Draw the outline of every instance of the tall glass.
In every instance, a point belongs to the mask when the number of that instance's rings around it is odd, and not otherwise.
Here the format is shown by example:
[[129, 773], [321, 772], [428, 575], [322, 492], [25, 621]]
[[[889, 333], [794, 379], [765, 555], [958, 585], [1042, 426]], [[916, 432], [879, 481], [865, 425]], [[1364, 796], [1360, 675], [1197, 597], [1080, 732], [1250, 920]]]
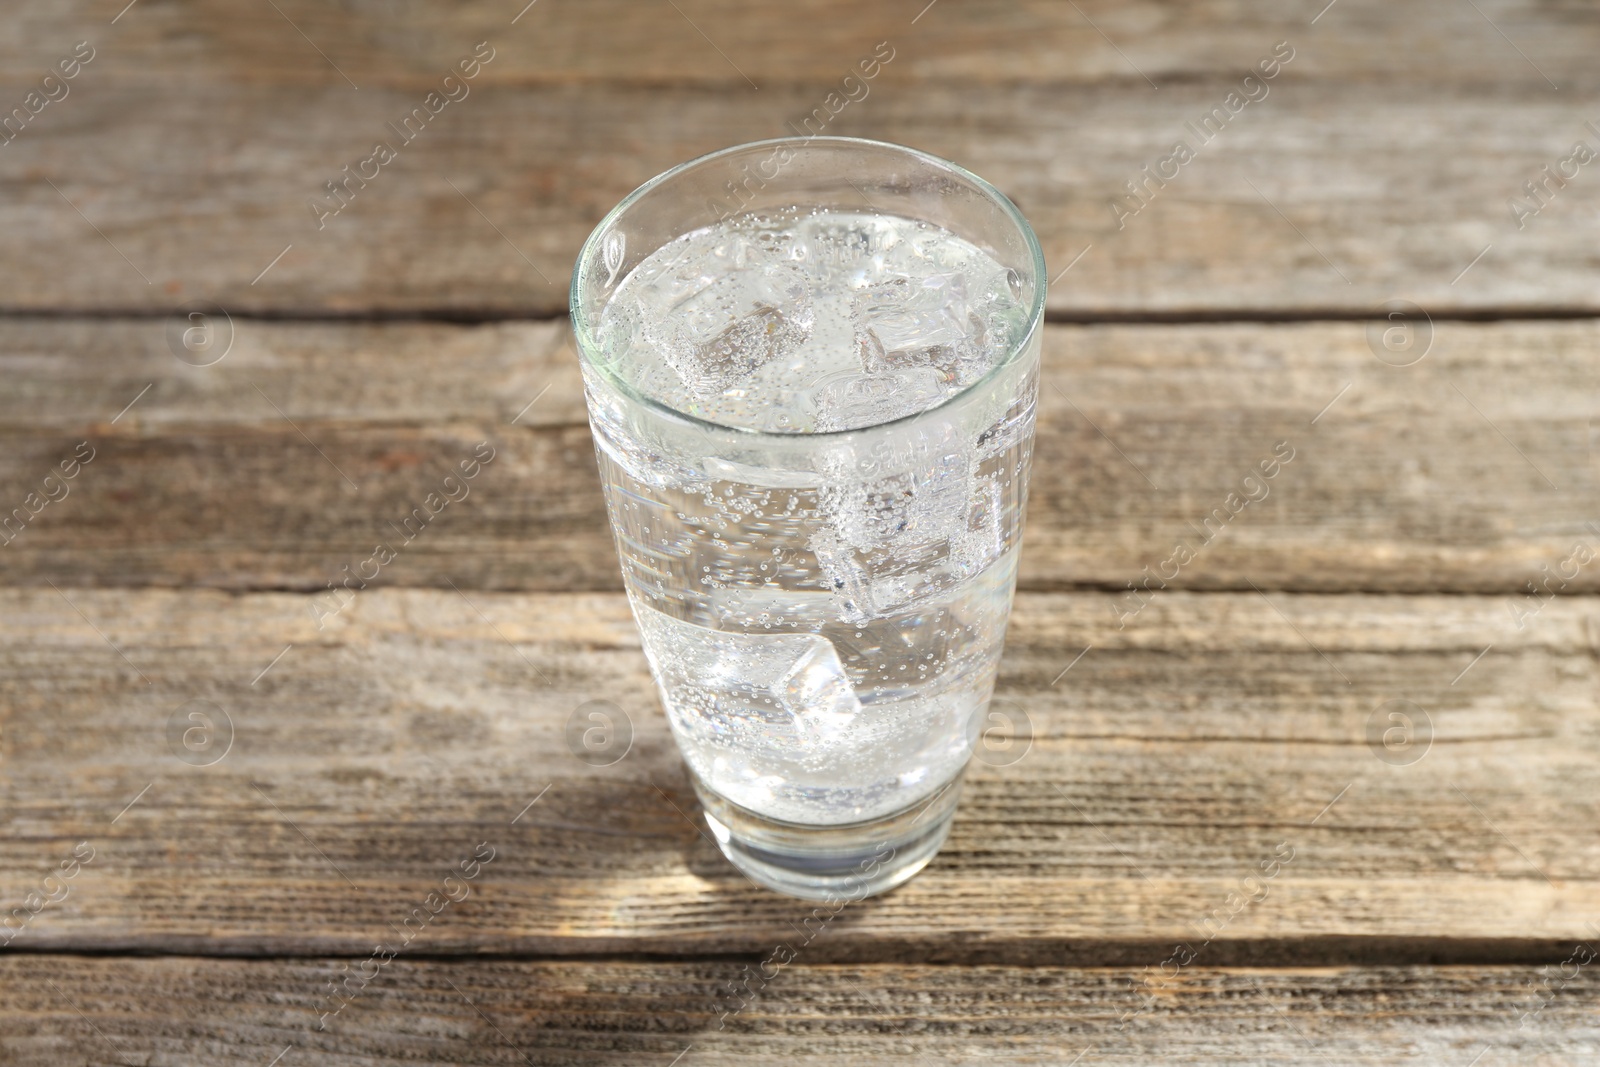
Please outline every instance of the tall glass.
[[598, 460], [628, 595], [667, 714], [713, 834], [729, 860], [758, 883], [806, 899], [857, 899], [904, 882], [930, 860], [947, 837], [963, 774], [990, 699], [1012, 599], [1033, 439], [1044, 288], [1044, 258], [1029, 225], [1004, 195], [961, 167], [906, 147], [848, 138], [782, 139], [735, 147], [680, 165], [642, 186], [606, 215], [584, 245], [574, 272], [570, 304]]

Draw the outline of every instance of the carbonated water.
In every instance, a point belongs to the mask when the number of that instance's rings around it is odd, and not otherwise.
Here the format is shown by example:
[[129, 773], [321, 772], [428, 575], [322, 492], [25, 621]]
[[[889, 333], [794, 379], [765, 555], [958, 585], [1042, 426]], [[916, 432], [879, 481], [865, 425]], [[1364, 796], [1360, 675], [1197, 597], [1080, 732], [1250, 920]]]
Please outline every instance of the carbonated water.
[[[986, 382], [1024, 341], [1029, 319], [1018, 276], [977, 247], [932, 224], [886, 215], [798, 209], [738, 216], [670, 241], [617, 280], [594, 332], [606, 374], [584, 367], [598, 452], [630, 600], [680, 748], [703, 785], [766, 818], [807, 825], [842, 825], [906, 810], [954, 779], [970, 756], [976, 717], [989, 700], [1014, 580], [1036, 390], [1034, 375], [985, 391]], [[676, 420], [626, 397], [627, 392], [693, 418]]]

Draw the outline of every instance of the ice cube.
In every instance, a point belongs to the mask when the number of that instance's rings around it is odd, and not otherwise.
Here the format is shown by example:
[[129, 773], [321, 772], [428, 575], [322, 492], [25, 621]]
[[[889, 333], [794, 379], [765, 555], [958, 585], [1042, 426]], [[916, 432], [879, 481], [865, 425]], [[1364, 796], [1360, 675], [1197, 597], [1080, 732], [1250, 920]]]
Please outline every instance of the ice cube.
[[826, 465], [829, 478], [823, 482], [820, 504], [826, 524], [843, 542], [865, 550], [893, 543], [907, 548], [953, 537], [965, 527], [972, 498], [973, 461], [959, 426], [931, 425], [910, 430], [888, 442], [876, 445], [869, 453], [842, 452]]
[[684, 287], [670, 306], [670, 313], [648, 327], [650, 338], [693, 395], [705, 399], [733, 389], [750, 387], [761, 368], [784, 361], [808, 339], [816, 319], [807, 281], [800, 267], [791, 263], [752, 263], [743, 270], [695, 279], [698, 284]]
[[635, 611], [650, 663], [677, 723], [693, 732], [721, 738], [725, 743], [767, 749], [793, 743], [809, 749], [841, 741], [862, 708], [834, 647], [826, 637], [814, 633], [750, 634], [715, 630], [675, 618], [636, 602]]
[[861, 704], [845, 673], [834, 645], [821, 635], [805, 635], [809, 640], [806, 650], [788, 669], [775, 687], [786, 709], [791, 715], [803, 742], [811, 745], [826, 746], [842, 739], [861, 710]]
[[954, 554], [966, 572], [975, 573], [1003, 554], [1007, 546], [1005, 521], [1006, 513], [1005, 488], [997, 471], [975, 478], [968, 521], [966, 527], [953, 543]]
[[1028, 322], [1028, 308], [1021, 302], [1025, 294], [1021, 278], [1016, 270], [1007, 268], [993, 275], [975, 291], [970, 302], [974, 321], [981, 324], [981, 331], [975, 334], [970, 356], [977, 361], [979, 374], [1007, 355], [1009, 349], [1021, 340]]
[[869, 360], [881, 360], [888, 366], [949, 363], [957, 347], [967, 340], [972, 329], [964, 277], [956, 272], [891, 278], [865, 287], [857, 295], [855, 309], [861, 342]]
[[986, 508], [975, 481], [974, 456], [963, 445], [963, 431], [954, 426], [927, 426], [877, 446], [869, 453], [842, 452], [833, 459], [819, 495], [819, 511], [824, 522], [808, 542], [831, 591], [841, 600], [840, 618], [855, 623], [904, 610], [942, 592], [968, 573], [965, 562], [975, 554], [961, 551], [976, 509]]
[[837, 597], [839, 619], [857, 626], [906, 610], [950, 588], [952, 583], [949, 573], [954, 562], [945, 544], [898, 546], [873, 550], [854, 549], [823, 533], [813, 538], [809, 543], [832, 593]]
[[847, 372], [829, 377], [815, 388], [818, 428], [827, 431], [852, 429], [875, 425], [921, 411], [938, 403], [945, 396], [945, 377], [933, 367], [907, 367], [892, 369], [880, 367], [876, 373]]

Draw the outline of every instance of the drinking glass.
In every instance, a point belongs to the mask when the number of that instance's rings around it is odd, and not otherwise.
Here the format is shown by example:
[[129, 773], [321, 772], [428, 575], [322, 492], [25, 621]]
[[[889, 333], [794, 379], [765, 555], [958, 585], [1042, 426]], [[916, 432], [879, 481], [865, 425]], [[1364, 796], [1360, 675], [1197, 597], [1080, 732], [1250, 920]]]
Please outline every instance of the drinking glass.
[[941, 848], [992, 692], [1013, 593], [1032, 448], [1045, 285], [1043, 256], [1031, 228], [1007, 197], [962, 167], [910, 148], [853, 138], [817, 137], [764, 141], [723, 150], [673, 168], [634, 191], [602, 220], [585, 243], [574, 270], [570, 305], [598, 462], [625, 583], [649, 665], [711, 831], [729, 861], [758, 883], [804, 899], [858, 899], [908, 880]]

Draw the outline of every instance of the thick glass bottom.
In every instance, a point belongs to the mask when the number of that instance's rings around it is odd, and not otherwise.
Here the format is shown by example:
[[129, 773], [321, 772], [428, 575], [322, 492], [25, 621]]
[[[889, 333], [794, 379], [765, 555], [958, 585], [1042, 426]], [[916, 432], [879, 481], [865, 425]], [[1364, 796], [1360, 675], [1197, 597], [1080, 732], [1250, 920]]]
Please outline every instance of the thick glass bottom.
[[778, 892], [808, 900], [857, 900], [887, 891], [911, 878], [936, 855], [947, 837], [959, 795], [961, 779], [959, 774], [931, 797], [926, 797], [908, 809], [874, 820], [846, 825], [810, 826], [774, 820], [755, 814], [716, 794], [691, 774], [710, 829], [727, 859], [755, 882]]

